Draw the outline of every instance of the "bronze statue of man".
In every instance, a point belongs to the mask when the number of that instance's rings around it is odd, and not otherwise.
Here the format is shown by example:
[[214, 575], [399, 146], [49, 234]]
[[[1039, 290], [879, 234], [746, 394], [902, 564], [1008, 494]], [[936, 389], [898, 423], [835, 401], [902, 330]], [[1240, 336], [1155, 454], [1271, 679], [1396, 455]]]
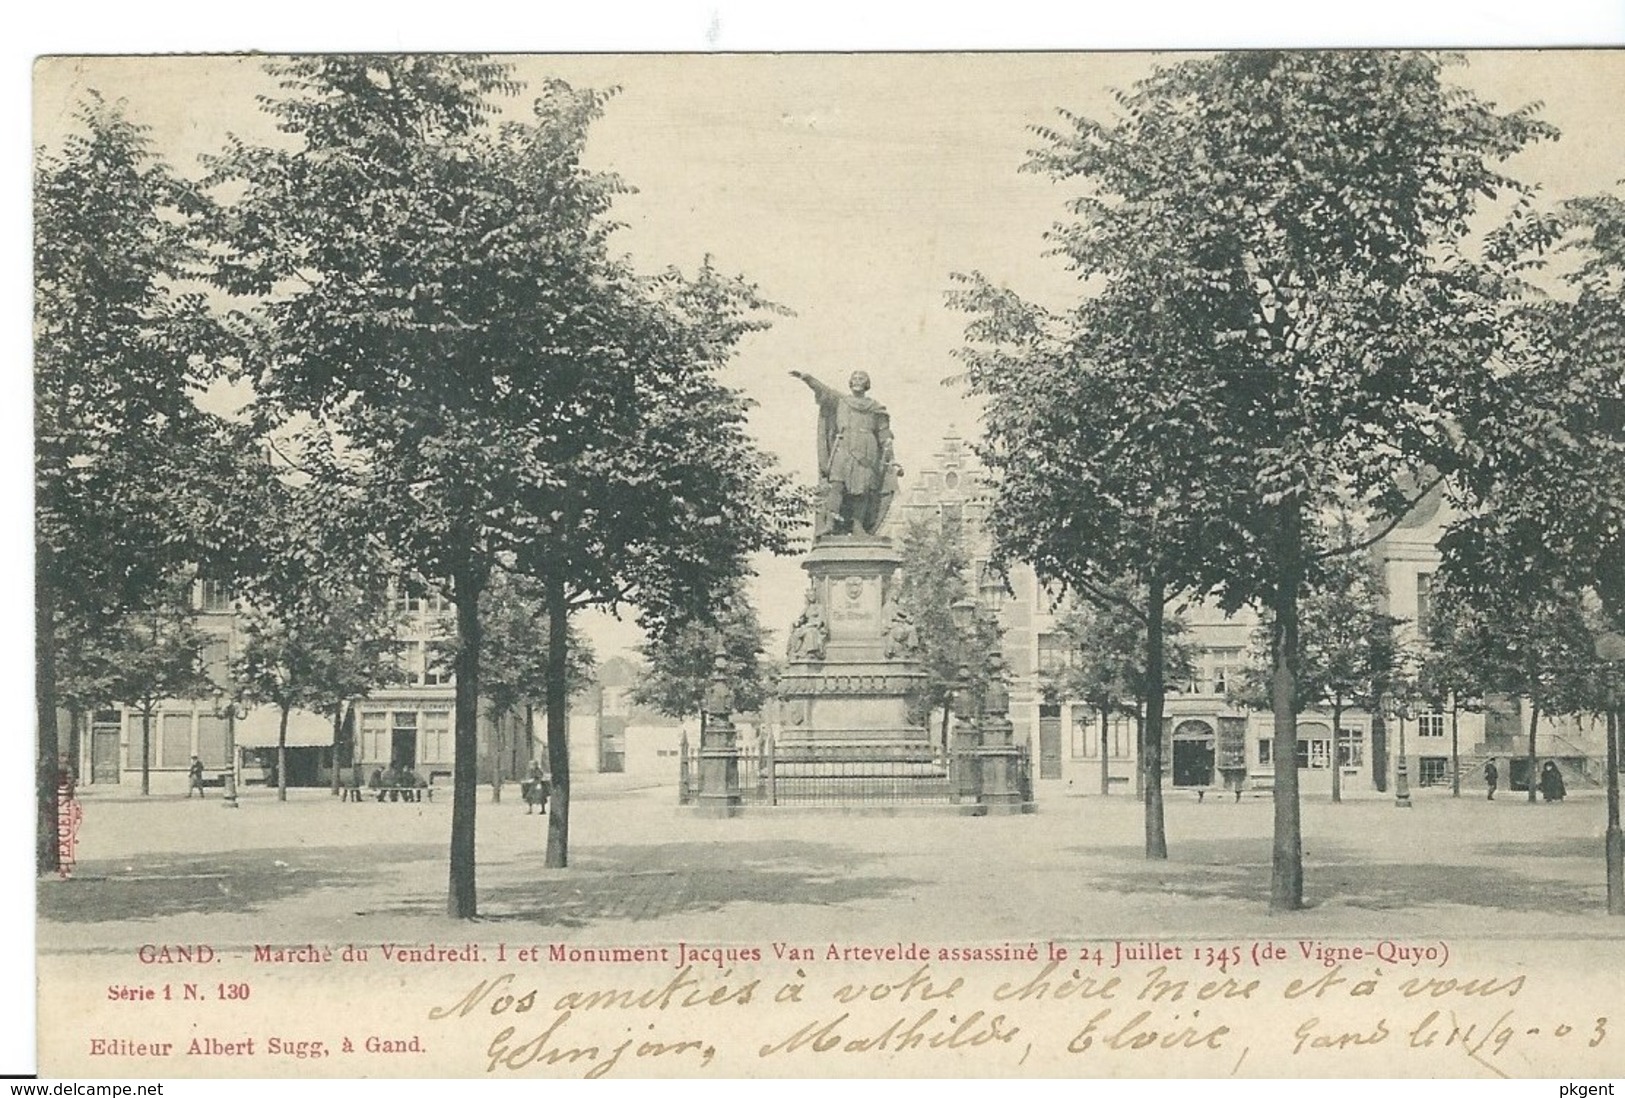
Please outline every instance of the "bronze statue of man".
[[889, 415], [882, 404], [867, 395], [871, 384], [867, 372], [855, 371], [849, 379], [849, 393], [843, 394], [802, 371], [789, 372], [812, 388], [819, 407], [818, 444], [820, 495], [814, 535], [855, 533], [874, 536], [887, 516], [902, 470], [895, 463]]

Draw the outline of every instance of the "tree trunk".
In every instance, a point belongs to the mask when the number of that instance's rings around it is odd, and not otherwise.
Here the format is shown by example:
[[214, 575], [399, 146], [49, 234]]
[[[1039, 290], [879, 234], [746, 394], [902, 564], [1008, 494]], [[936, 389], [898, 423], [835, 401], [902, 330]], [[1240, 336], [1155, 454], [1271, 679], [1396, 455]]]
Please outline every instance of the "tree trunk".
[[36, 552], [36, 651], [37, 789], [36, 869], [39, 874], [57, 872], [60, 867], [57, 774], [60, 750], [56, 708], [56, 662], [54, 624], [54, 599], [46, 565], [47, 552], [42, 545]]
[[1101, 754], [1100, 791], [1102, 795], [1108, 795], [1110, 791], [1110, 781], [1108, 757], [1107, 753], [1109, 732], [1108, 727], [1108, 709], [1103, 706], [1100, 712], [1100, 748]]
[[1144, 801], [1146, 784], [1145, 777], [1145, 721], [1143, 699], [1136, 699], [1134, 718], [1135, 724], [1135, 743], [1134, 794], [1136, 798]]
[[67, 708], [68, 718], [67, 741], [64, 751], [68, 762], [68, 767], [72, 773], [77, 784], [83, 751], [83, 727], [86, 714], [77, 704], [70, 704]]
[[1145, 855], [1147, 859], [1164, 859], [1168, 858], [1162, 785], [1162, 726], [1165, 697], [1163, 615], [1165, 585], [1161, 577], [1153, 573], [1148, 582], [1146, 607], [1147, 615], [1146, 716], [1143, 734], [1145, 753]]
[[548, 623], [548, 656], [545, 676], [547, 741], [551, 788], [545, 863], [546, 868], [565, 868], [568, 864], [568, 849], [570, 770], [566, 721], [568, 700], [567, 655], [569, 610], [566, 604], [564, 583], [560, 579], [549, 577], [546, 584]]
[[1299, 656], [1297, 601], [1302, 572], [1301, 505], [1294, 501], [1283, 506], [1277, 532], [1277, 580], [1273, 597], [1271, 698], [1274, 734], [1273, 752], [1274, 764], [1274, 830], [1270, 910], [1296, 910], [1303, 906], [1303, 876], [1300, 808], [1297, 763], [1296, 697]]
[[1459, 698], [1452, 692], [1451, 701], [1452, 706], [1451, 715], [1451, 752], [1452, 798], [1459, 798], [1461, 791], [1460, 759], [1459, 750]]
[[284, 803], [287, 799], [287, 780], [286, 737], [289, 715], [291, 707], [285, 705], [280, 708], [279, 730], [277, 748], [277, 780], [278, 800]]
[[1341, 781], [1341, 749], [1343, 737], [1341, 722], [1343, 703], [1341, 693], [1335, 693], [1333, 697], [1333, 714], [1331, 756], [1332, 775], [1331, 798], [1333, 803], [1341, 803], [1342, 798]]
[[340, 767], [342, 731], [343, 721], [343, 704], [339, 703], [335, 708], [332, 745], [332, 769], [331, 792], [333, 796], [338, 796], [341, 790]]
[[1536, 735], [1540, 709], [1538, 696], [1532, 688], [1530, 698], [1530, 718], [1527, 751], [1527, 801], [1531, 804], [1536, 803], [1538, 781], [1536, 743]]
[[1607, 910], [1610, 915], [1625, 915], [1625, 838], [1621, 832], [1619, 778], [1620, 757], [1619, 750], [1620, 724], [1620, 711], [1616, 700], [1606, 713], [1607, 752], [1606, 759], [1607, 825], [1605, 835], [1605, 852], [1607, 891]]
[[1386, 722], [1382, 712], [1386, 692], [1379, 690], [1374, 692], [1370, 722], [1371, 732], [1371, 765], [1373, 786], [1377, 792], [1382, 793], [1387, 791], [1388, 747]]
[[141, 792], [143, 796], [150, 795], [150, 738], [152, 711], [153, 707], [151, 703], [144, 703], [141, 708]]
[[941, 740], [943, 757], [946, 761], [949, 756], [949, 732], [952, 709], [952, 699], [950, 694], [949, 700], [944, 704], [941, 725]]
[[448, 914], [454, 918], [472, 919], [477, 916], [476, 875], [476, 838], [479, 674], [482, 627], [478, 605], [486, 577], [467, 570], [455, 577], [453, 597], [456, 609], [458, 646], [454, 662], [454, 744], [452, 821], [449, 867]]
[[503, 782], [503, 752], [506, 746], [506, 739], [502, 727], [502, 715], [491, 715], [491, 721], [487, 755], [490, 761], [490, 781], [492, 792], [492, 803], [497, 804], [501, 802]]

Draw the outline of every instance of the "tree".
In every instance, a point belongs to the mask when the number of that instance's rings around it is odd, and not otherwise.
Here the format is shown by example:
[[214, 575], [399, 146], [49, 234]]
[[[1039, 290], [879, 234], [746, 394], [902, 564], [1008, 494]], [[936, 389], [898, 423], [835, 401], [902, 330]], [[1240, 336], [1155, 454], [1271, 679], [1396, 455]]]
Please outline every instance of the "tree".
[[[1376, 711], [1384, 694], [1383, 684], [1391, 680], [1398, 669], [1397, 620], [1386, 613], [1383, 579], [1373, 559], [1355, 548], [1362, 539], [1345, 513], [1328, 524], [1330, 531], [1321, 538], [1330, 549], [1312, 583], [1306, 582], [1298, 605], [1299, 631], [1298, 675], [1295, 696], [1297, 714], [1322, 705], [1330, 709], [1332, 720], [1332, 801], [1341, 803], [1344, 736], [1341, 719], [1352, 705]], [[1253, 662], [1243, 675], [1238, 700], [1252, 708], [1271, 708], [1273, 622], [1266, 616], [1253, 647]]]
[[1490, 599], [1476, 584], [1457, 585], [1455, 571], [1440, 570], [1445, 582], [1439, 586], [1438, 605], [1455, 623], [1450, 657], [1463, 681], [1493, 685], [1496, 691], [1521, 696], [1529, 703], [1526, 761], [1529, 776], [1528, 801], [1536, 798], [1536, 734], [1540, 717], [1582, 711], [1593, 697], [1594, 642], [1580, 600], [1559, 585], [1509, 587]]
[[[532, 732], [534, 704], [545, 697], [549, 656], [546, 640], [547, 605], [536, 581], [498, 569], [482, 599], [481, 611], [484, 627], [481, 676], [483, 701], [493, 729], [498, 729], [503, 718], [524, 710], [527, 735]], [[572, 697], [592, 681], [595, 662], [591, 645], [572, 627], [568, 636], [567, 688]], [[433, 658], [444, 671], [456, 666], [456, 629], [450, 628], [433, 646]], [[491, 745], [493, 801], [500, 801], [502, 785], [501, 746]]]
[[207, 639], [196, 627], [190, 574], [171, 574], [153, 605], [131, 611], [103, 636], [105, 656], [111, 669], [107, 696], [139, 712], [141, 719], [141, 795], [150, 794], [152, 718], [162, 700], [206, 697], [212, 687], [203, 669], [202, 651]]
[[1480, 630], [1469, 609], [1457, 600], [1441, 605], [1435, 602], [1426, 621], [1417, 623], [1421, 631], [1418, 671], [1418, 691], [1431, 705], [1441, 710], [1447, 702], [1451, 710], [1452, 769], [1452, 796], [1460, 796], [1459, 713], [1463, 711], [1480, 711], [1496, 685], [1482, 677], [1486, 670], [1472, 659], [1471, 638]]
[[726, 658], [735, 711], [759, 711], [769, 695], [771, 668], [763, 662], [767, 635], [743, 586], [736, 584], [709, 620], [697, 619], [674, 624], [663, 637], [650, 638], [639, 650], [647, 670], [632, 693], [633, 700], [679, 720], [701, 714], [706, 687], [712, 677], [719, 654]]
[[566, 716], [570, 611], [591, 602], [615, 605], [637, 590], [644, 613], [703, 576], [705, 588], [767, 542], [755, 488], [783, 494], [742, 432], [744, 404], [713, 378], [734, 341], [751, 327], [728, 310], [748, 297], [736, 282], [709, 276], [642, 278], [608, 250], [610, 203], [625, 185], [581, 165], [587, 130], [608, 97], [551, 80], [536, 100], [529, 122], [491, 126], [495, 96], [519, 92], [505, 64], [468, 56], [332, 56], [271, 63], [284, 94], [265, 103], [287, 138], [275, 148], [234, 144], [212, 162], [211, 183], [241, 192], [213, 226], [224, 254], [216, 280], [227, 290], [256, 297], [257, 389], [267, 419], [313, 416], [331, 428], [336, 445], [297, 457], [311, 476], [368, 499], [379, 536], [411, 571], [445, 590], [456, 610], [454, 773], [448, 912], [465, 919], [475, 914], [475, 792], [484, 595], [498, 566], [537, 578], [548, 607], [548, 736], [555, 792], [549, 839], [549, 864], [563, 865], [569, 793]]
[[[291, 711], [297, 708], [332, 714], [337, 729], [347, 704], [401, 678], [394, 617], [388, 610], [387, 590], [380, 584], [365, 584], [330, 576], [328, 584], [313, 584], [276, 600], [247, 607], [238, 617], [244, 641], [230, 668], [234, 698], [275, 707], [279, 712], [277, 755], [278, 801], [287, 800], [286, 734]], [[338, 768], [338, 746], [335, 741], [333, 767]]]
[[948, 751], [949, 722], [957, 690], [968, 688], [974, 692], [980, 685], [973, 676], [985, 672], [999, 639], [983, 630], [961, 631], [954, 621], [954, 606], [974, 596], [967, 574], [972, 566], [964, 546], [964, 532], [960, 523], [946, 517], [937, 519], [916, 518], [911, 520], [902, 538], [898, 603], [909, 611], [920, 640], [920, 659], [926, 678], [920, 701], [928, 713], [941, 710], [941, 743], [945, 757]]
[[636, 420], [602, 419], [608, 438], [573, 455], [561, 455], [530, 508], [551, 517], [516, 554], [521, 569], [541, 578], [549, 607], [548, 747], [552, 785], [546, 865], [559, 869], [567, 865], [570, 788], [565, 716], [569, 618], [579, 608], [636, 606], [639, 621], [649, 635], [666, 636], [676, 622], [704, 619], [749, 570], [749, 557], [760, 552], [788, 553], [805, 521], [806, 494], [795, 491], [746, 431], [750, 402], [716, 378], [742, 337], [765, 326], [772, 309], [744, 281], [721, 277], [707, 262], [692, 279], [670, 271], [643, 288], [642, 323], [624, 328], [628, 349], [620, 368], [633, 365], [626, 407], [641, 411]]
[[[166, 583], [189, 564], [217, 567], [227, 549], [208, 527], [216, 506], [231, 498], [240, 434], [198, 408], [193, 398], [232, 347], [199, 295], [185, 290], [201, 259], [194, 232], [204, 200], [151, 152], [145, 131], [92, 91], [77, 112], [78, 131], [57, 150], [39, 150], [35, 175], [35, 558], [36, 696], [40, 755], [57, 758], [58, 649], [65, 637], [92, 663], [100, 659], [99, 645], [123, 652], [134, 618], [162, 602]], [[38, 867], [42, 873], [57, 868], [54, 767], [50, 782], [39, 789]]]
[[[1140, 312], [1098, 306], [1081, 346], [1094, 359], [1140, 327], [1139, 378], [1123, 370], [1124, 395], [1098, 405], [1185, 464], [1180, 507], [1185, 558], [1164, 572], [1232, 609], [1251, 602], [1267, 612], [1272, 628], [1272, 704], [1277, 758], [1295, 757], [1301, 592], [1328, 554], [1354, 550], [1320, 543], [1312, 518], [1339, 502], [1378, 521], [1374, 541], [1452, 466], [1461, 432], [1503, 341], [1499, 322], [1515, 285], [1505, 270], [1469, 250], [1474, 216], [1486, 199], [1509, 195], [1516, 210], [1528, 209], [1528, 189], [1496, 169], [1521, 147], [1556, 134], [1528, 108], [1503, 114], [1442, 78], [1450, 58], [1425, 53], [1363, 51], [1326, 53], [1243, 52], [1167, 65], [1119, 96], [1121, 116], [1109, 125], [1067, 115], [1033, 166], [1087, 188], [1071, 205], [1075, 219], [1055, 240], [1078, 273], [1105, 279], [1100, 297], [1138, 304]], [[1304, 897], [1297, 773], [1288, 767], [1277, 773], [1270, 905], [1298, 909]], [[1071, 389], [1041, 388], [1032, 400], [1065, 401], [1075, 420], [1084, 414]], [[1120, 451], [1110, 448], [1086, 464], [1094, 470], [1114, 466]], [[1022, 450], [1022, 459], [1050, 465], [1043, 451]]]
[[[1075, 601], [1060, 618], [1061, 631], [1068, 641], [1068, 661], [1042, 675], [1043, 688], [1055, 698], [1081, 698], [1098, 714], [1101, 758], [1101, 793], [1110, 793], [1108, 748], [1109, 718], [1114, 712], [1142, 719], [1152, 678], [1144, 664], [1147, 632], [1143, 613], [1133, 608], [1133, 585], [1121, 582], [1111, 587], [1114, 597], [1094, 603]], [[1186, 636], [1189, 628], [1181, 615], [1165, 616], [1161, 628], [1165, 639], [1164, 662], [1160, 678], [1163, 684], [1191, 678], [1201, 649]]]

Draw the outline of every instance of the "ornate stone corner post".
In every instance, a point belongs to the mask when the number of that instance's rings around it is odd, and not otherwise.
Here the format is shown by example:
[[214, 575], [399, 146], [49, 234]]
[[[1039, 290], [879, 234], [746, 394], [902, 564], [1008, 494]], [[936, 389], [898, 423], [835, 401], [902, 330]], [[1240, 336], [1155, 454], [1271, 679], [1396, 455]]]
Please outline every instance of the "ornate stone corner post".
[[1004, 678], [1003, 662], [995, 658], [990, 668], [992, 680], [983, 697], [978, 753], [981, 773], [979, 801], [990, 815], [1018, 814], [1027, 810], [1028, 803], [1021, 788], [1020, 771], [1020, 748], [1014, 741], [1014, 727], [1008, 716], [1009, 694]]
[[737, 745], [737, 732], [731, 721], [732, 695], [725, 655], [719, 652], [704, 700], [704, 713], [698, 757], [698, 791], [695, 800], [699, 815], [730, 816], [737, 814], [742, 801], [739, 782], [739, 749]]

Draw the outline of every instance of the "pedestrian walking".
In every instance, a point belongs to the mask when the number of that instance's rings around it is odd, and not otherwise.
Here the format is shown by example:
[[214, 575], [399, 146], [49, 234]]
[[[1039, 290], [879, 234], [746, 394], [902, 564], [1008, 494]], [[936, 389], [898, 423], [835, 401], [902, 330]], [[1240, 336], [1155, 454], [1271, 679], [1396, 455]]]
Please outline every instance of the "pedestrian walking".
[[192, 791], [196, 791], [201, 800], [205, 796], [203, 783], [204, 767], [197, 755], [192, 755], [188, 770], [189, 780], [187, 799], [191, 799]]
[[1499, 774], [1495, 759], [1491, 758], [1485, 763], [1483, 775], [1487, 790], [1487, 799], [1492, 802], [1498, 785]]

